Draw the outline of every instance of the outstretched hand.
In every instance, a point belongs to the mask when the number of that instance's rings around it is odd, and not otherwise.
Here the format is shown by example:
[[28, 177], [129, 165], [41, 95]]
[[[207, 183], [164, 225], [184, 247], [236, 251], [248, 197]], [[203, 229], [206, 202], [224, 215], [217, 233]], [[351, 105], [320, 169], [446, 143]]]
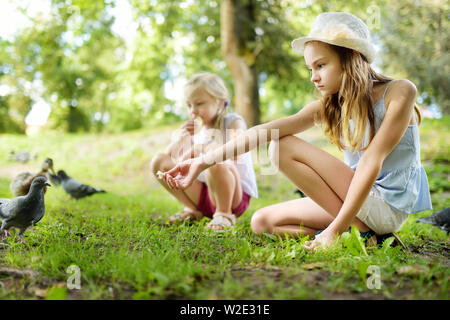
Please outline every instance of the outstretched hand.
[[180, 189], [184, 189], [188, 188], [199, 175], [199, 174], [208, 167], [200, 158], [194, 158], [192, 159], [188, 159], [178, 164], [170, 170], [164, 173], [164, 179], [171, 188]]
[[336, 243], [338, 237], [337, 236], [334, 232], [329, 232], [331, 231], [326, 229], [321, 233], [317, 235], [316, 235], [315, 239], [311, 241], [307, 241], [305, 244], [305, 248], [306, 248], [313, 251], [318, 248], [326, 248], [333, 245], [335, 243]]

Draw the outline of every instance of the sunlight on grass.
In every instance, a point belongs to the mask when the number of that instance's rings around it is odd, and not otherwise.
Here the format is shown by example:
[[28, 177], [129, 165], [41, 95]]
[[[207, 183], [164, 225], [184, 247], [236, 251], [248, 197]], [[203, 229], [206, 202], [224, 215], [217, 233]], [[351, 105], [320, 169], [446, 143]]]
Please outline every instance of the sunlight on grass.
[[[400, 236], [413, 252], [407, 252], [387, 246], [363, 250], [351, 249], [353, 239], [342, 247], [311, 253], [303, 247], [306, 237], [297, 240], [255, 235], [250, 230], [250, 218], [258, 208], [298, 197], [292, 184], [281, 174], [266, 176], [260, 175], [260, 166], [256, 164], [260, 198], [251, 200], [249, 209], [242, 217], [233, 231], [221, 235], [205, 231], [206, 219], [196, 223], [171, 226], [164, 224], [171, 215], [182, 207], [159, 186], [155, 178], [149, 174], [149, 162], [154, 154], [162, 149], [169, 142], [173, 126], [147, 131], [139, 131], [114, 135], [75, 135], [56, 133], [32, 137], [0, 135], [0, 197], [11, 197], [9, 183], [16, 174], [26, 170], [38, 171], [44, 157], [53, 157], [56, 169], [64, 169], [70, 175], [81, 181], [106, 190], [107, 194], [98, 194], [79, 200], [70, 200], [60, 187], [49, 188], [46, 197], [46, 214], [39, 224], [25, 233], [27, 243], [23, 244], [10, 240], [0, 248], [2, 265], [18, 269], [31, 269], [39, 272], [37, 278], [20, 281], [10, 277], [0, 277], [0, 299], [68, 298], [95, 299], [310, 299], [335, 298], [448, 299], [448, 238], [444, 232], [433, 227], [415, 222], [418, 217], [428, 215], [432, 211], [411, 215], [400, 231]], [[429, 176], [434, 208], [438, 210], [448, 205], [448, 174], [449, 147], [445, 138], [448, 134], [448, 119], [441, 121], [425, 121], [421, 128], [424, 164]], [[68, 279], [66, 270], [69, 265], [77, 265], [81, 271], [81, 291], [67, 290], [60, 285]], [[320, 131], [315, 128], [307, 135], [302, 133], [301, 138], [324, 147], [338, 158], [343, 157], [336, 148], [327, 145]], [[367, 288], [367, 280], [371, 275], [366, 272], [369, 266], [379, 266], [383, 286], [379, 290]], [[10, 161], [9, 155], [12, 150], [29, 152], [38, 156], [25, 164]], [[409, 269], [399, 269], [403, 266], [414, 266]], [[30, 281], [39, 287], [28, 285]]]

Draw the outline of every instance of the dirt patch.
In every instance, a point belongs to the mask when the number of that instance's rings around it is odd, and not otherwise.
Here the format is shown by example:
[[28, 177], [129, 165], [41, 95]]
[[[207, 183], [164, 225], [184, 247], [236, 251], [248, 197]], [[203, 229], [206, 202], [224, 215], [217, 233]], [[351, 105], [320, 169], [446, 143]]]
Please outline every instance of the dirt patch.
[[27, 172], [36, 173], [40, 171], [40, 170], [39, 166], [36, 166], [28, 164], [12, 164], [12, 165], [5, 167], [1, 167], [0, 170], [0, 178], [5, 178], [11, 180], [17, 176], [19, 174], [23, 172]]
[[429, 241], [425, 241], [417, 246], [408, 245], [408, 247], [410, 250], [411, 254], [417, 257], [420, 257], [431, 262], [438, 262], [450, 268], [450, 242], [440, 242], [436, 243]]
[[[52, 287], [58, 287], [63, 288], [67, 286], [66, 282], [53, 279], [42, 275], [37, 271], [29, 269], [20, 269], [12, 267], [0, 267], [0, 288], [9, 293], [15, 294], [16, 297], [20, 299], [43, 299], [48, 296]], [[80, 290], [67, 290], [67, 300], [76, 300], [83, 299]]]

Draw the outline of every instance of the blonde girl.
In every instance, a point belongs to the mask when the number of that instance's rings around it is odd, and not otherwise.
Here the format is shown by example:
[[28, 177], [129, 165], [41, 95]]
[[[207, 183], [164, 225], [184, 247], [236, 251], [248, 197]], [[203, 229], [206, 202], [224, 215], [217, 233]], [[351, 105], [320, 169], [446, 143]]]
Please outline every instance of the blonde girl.
[[[246, 124], [243, 118], [236, 113], [227, 113], [230, 98], [228, 91], [222, 79], [215, 74], [203, 72], [195, 75], [185, 84], [184, 95], [191, 119], [182, 125], [180, 138], [169, 146], [165, 152], [157, 154], [152, 160], [151, 167], [152, 172], [156, 176], [158, 172], [167, 170], [175, 166], [179, 162], [190, 158], [197, 157], [222, 145], [229, 140], [246, 131]], [[213, 165], [183, 190], [174, 188], [169, 181], [162, 179], [157, 180], [183, 205], [184, 209], [170, 218], [169, 223], [179, 222], [186, 219], [197, 220], [205, 216], [212, 219], [207, 228], [219, 231], [234, 226], [236, 218], [243, 214], [249, 205], [250, 197], [258, 197], [255, 175], [250, 154], [245, 154], [237, 158]]]
[[[165, 177], [179, 189], [186, 188], [201, 171], [234, 155], [271, 140], [273, 129], [277, 130], [280, 139], [271, 142], [273, 150], [279, 150], [279, 169], [308, 197], [272, 205], [257, 211], [252, 217], [251, 226], [254, 232], [260, 234], [266, 232], [282, 236], [286, 233], [293, 236], [308, 235], [316, 237], [305, 245], [310, 249], [331, 244], [351, 226], [356, 226], [364, 237], [375, 243], [378, 236], [396, 231], [407, 218], [408, 214], [430, 209], [431, 205], [427, 176], [421, 164], [418, 125], [420, 116], [415, 107], [416, 85], [405, 79], [394, 80], [375, 72], [369, 64], [375, 59], [375, 50], [369, 39], [369, 32], [366, 25], [353, 14], [339, 12], [321, 13], [316, 19], [308, 37], [296, 39], [292, 44], [294, 51], [303, 55], [307, 66], [311, 72], [311, 81], [322, 95], [322, 99], [311, 102], [294, 115], [253, 127], [234, 140], [203, 156], [181, 163], [167, 173]], [[344, 150], [345, 162], [293, 135], [312, 127], [316, 122], [321, 124], [328, 139]], [[258, 134], [261, 130], [267, 132], [267, 138], [262, 140]]]

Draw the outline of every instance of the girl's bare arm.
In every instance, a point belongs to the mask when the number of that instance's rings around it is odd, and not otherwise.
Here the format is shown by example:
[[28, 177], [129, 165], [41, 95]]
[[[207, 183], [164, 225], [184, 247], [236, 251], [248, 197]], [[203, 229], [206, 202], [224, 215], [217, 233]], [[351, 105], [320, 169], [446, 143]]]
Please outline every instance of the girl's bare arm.
[[351, 222], [361, 208], [371, 189], [382, 167], [383, 162], [399, 142], [407, 129], [414, 106], [417, 90], [415, 86], [407, 80], [398, 80], [391, 85], [389, 97], [386, 101], [387, 111], [380, 127], [358, 164], [344, 202], [338, 215], [329, 227], [332, 231], [339, 234], [346, 231]]
[[271, 140], [280, 139], [285, 136], [295, 134], [303, 131], [313, 126], [321, 105], [321, 101], [314, 101], [306, 106], [294, 115], [271, 121], [267, 123], [255, 126], [240, 134], [235, 136], [235, 138], [229, 141], [221, 147], [209, 152], [202, 158], [204, 163], [208, 166], [236, 157], [253, 149]]

